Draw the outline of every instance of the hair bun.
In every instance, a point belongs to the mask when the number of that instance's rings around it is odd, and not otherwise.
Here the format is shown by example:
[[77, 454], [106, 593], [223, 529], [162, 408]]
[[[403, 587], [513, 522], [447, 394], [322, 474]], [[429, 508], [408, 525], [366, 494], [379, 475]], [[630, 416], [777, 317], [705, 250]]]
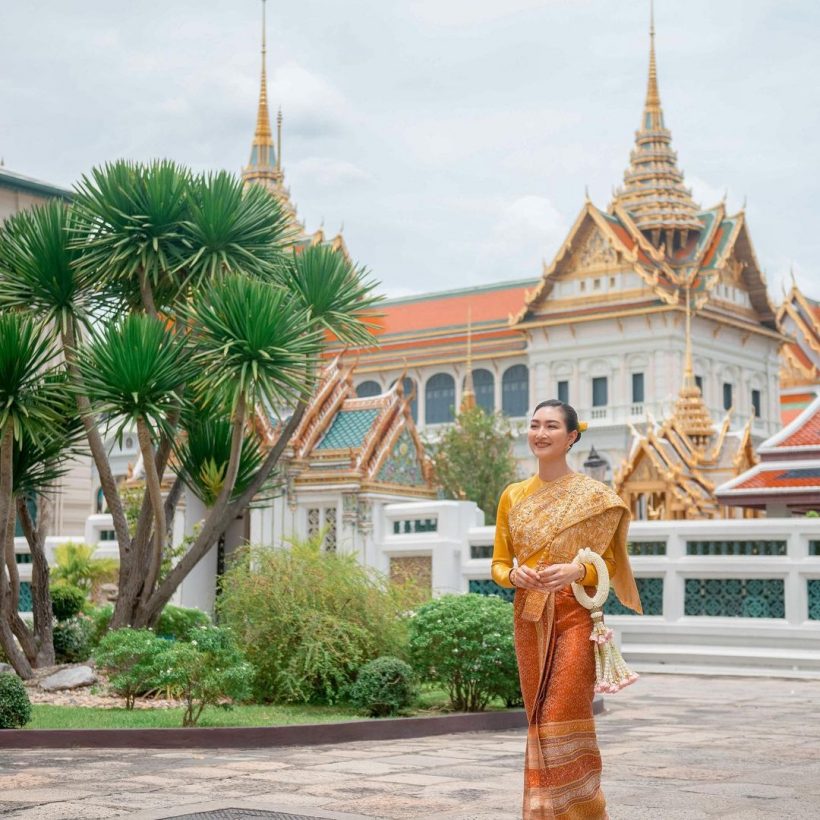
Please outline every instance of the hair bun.
[[588, 429], [588, 423], [585, 421], [579, 421], [578, 424], [578, 428], [579, 432], [583, 433], [584, 432]]

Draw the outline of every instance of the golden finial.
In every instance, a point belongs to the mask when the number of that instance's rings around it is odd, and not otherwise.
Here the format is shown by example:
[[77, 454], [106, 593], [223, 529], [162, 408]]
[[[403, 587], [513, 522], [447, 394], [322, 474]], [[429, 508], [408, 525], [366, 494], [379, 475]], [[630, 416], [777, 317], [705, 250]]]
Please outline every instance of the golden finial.
[[467, 352], [466, 373], [460, 411], [463, 412], [472, 409], [476, 406], [476, 401], [472, 373], [472, 338], [471, 315], [471, 306], [468, 306], [467, 317]]
[[282, 145], [282, 126], [283, 118], [281, 106], [280, 106], [277, 113], [277, 133], [276, 156], [276, 165], [277, 171], [281, 171]]
[[660, 99], [658, 85], [655, 49], [654, 0], [650, 0], [650, 54], [649, 71], [646, 104], [647, 108], [653, 108], [660, 107]]

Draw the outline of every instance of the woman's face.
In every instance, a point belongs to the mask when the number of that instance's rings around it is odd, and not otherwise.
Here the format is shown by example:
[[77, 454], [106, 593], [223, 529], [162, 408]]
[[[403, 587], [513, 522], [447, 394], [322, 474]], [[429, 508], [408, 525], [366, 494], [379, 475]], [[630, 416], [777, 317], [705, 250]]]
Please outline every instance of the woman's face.
[[568, 432], [566, 426], [562, 409], [558, 407], [547, 406], [538, 409], [532, 416], [528, 432], [528, 441], [530, 449], [539, 460], [561, 458], [565, 456], [570, 445], [578, 435], [575, 431]]

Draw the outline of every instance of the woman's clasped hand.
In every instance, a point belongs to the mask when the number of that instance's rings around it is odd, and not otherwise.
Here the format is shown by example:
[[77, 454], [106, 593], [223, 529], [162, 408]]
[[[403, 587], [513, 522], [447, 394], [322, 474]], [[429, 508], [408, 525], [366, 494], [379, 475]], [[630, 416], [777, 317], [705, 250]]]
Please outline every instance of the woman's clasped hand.
[[548, 592], [554, 592], [575, 582], [579, 581], [582, 577], [581, 572], [583, 568], [576, 563], [556, 563], [537, 570], [525, 565], [516, 566], [511, 573], [510, 579], [514, 586], [525, 589], [530, 589]]

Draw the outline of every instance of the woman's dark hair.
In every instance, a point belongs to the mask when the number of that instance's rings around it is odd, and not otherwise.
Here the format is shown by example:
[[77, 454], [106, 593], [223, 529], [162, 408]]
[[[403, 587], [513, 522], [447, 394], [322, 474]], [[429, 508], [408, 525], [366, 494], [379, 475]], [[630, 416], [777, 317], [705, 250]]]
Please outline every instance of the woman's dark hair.
[[555, 407], [561, 410], [565, 423], [568, 432], [576, 431], [577, 436], [570, 448], [581, 439], [581, 434], [577, 412], [572, 406], [557, 399], [549, 399], [536, 405], [533, 411], [533, 415], [540, 409], [544, 407]]

